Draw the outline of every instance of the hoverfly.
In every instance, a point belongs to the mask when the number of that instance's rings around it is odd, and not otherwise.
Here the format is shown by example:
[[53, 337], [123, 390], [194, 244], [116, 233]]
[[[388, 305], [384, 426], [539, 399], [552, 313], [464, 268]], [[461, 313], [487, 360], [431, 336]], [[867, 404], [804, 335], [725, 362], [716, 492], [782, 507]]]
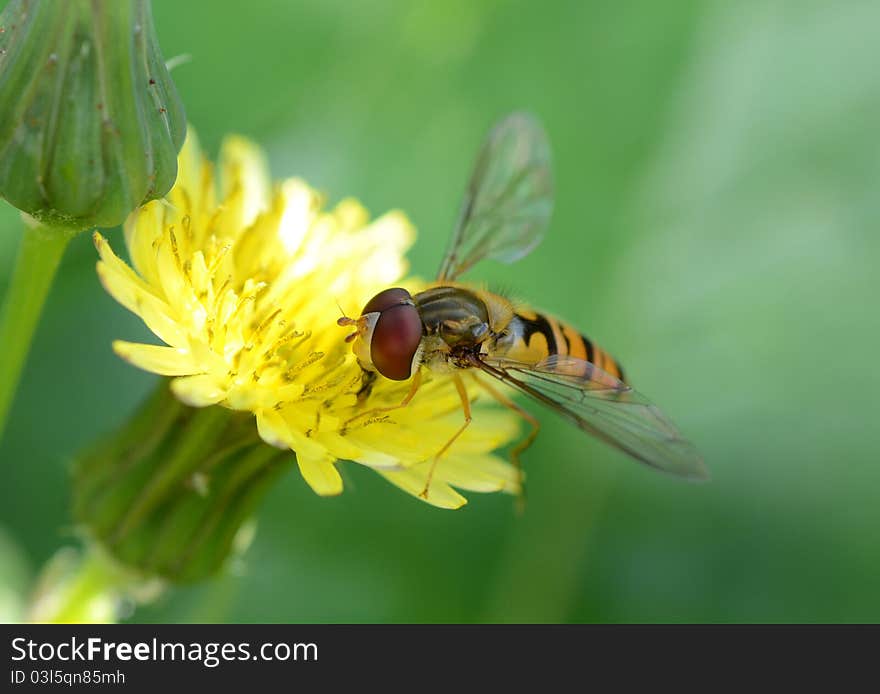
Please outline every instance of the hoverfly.
[[460, 395], [465, 423], [435, 456], [421, 495], [426, 499], [436, 463], [471, 421], [470, 404], [463, 379], [472, 376], [486, 392], [530, 422], [533, 430], [512, 451], [513, 462], [520, 470], [519, 455], [534, 441], [540, 426], [536, 419], [483, 378], [503, 383], [551, 409], [582, 430], [619, 449], [642, 463], [686, 478], [704, 479], [707, 475], [700, 455], [658, 408], [630, 386], [619, 363], [578, 330], [548, 315], [516, 306], [501, 295], [456, 282], [462, 274], [484, 258], [512, 263], [536, 248], [548, 226], [554, 204], [549, 142], [541, 125], [529, 114], [513, 113], [495, 125], [480, 149], [463, 201], [455, 230], [435, 283], [413, 296], [403, 288], [388, 288], [370, 299], [357, 319], [342, 316], [340, 326], [355, 325], [356, 331], [347, 337], [364, 372], [361, 394], [368, 393], [376, 377], [412, 381], [410, 391], [398, 406], [363, 413], [352, 419], [406, 406], [418, 391], [424, 370], [450, 374]]

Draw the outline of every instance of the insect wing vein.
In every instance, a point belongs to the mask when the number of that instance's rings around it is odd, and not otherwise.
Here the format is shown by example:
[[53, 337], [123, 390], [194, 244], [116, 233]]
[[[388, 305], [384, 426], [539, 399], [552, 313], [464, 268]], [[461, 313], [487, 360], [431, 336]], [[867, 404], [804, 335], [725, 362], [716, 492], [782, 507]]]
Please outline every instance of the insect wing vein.
[[[533, 365], [483, 356], [476, 364], [482, 371], [549, 407], [579, 428], [594, 435], [643, 463], [669, 473], [693, 479], [706, 479], [707, 472], [699, 454], [665, 415], [644, 396], [588, 362], [570, 357], [550, 358]], [[574, 371], [581, 368], [581, 375]]]
[[529, 253], [542, 239], [550, 220], [553, 204], [553, 187], [548, 138], [535, 117], [522, 113], [514, 113], [505, 118], [493, 128], [480, 150], [462, 205], [459, 219], [448, 250], [438, 274], [438, 281], [452, 281], [479, 261], [488, 258], [510, 263]]

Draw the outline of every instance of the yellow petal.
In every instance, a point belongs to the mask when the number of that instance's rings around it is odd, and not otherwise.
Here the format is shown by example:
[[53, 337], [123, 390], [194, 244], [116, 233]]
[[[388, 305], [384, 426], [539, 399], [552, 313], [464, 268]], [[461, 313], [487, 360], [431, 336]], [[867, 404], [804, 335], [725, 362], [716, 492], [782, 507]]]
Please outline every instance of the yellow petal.
[[[520, 420], [504, 410], [481, 407], [474, 410], [472, 423], [456, 441], [452, 449], [455, 453], [461, 454], [482, 453], [493, 450], [504, 445], [516, 437], [520, 430]], [[454, 416], [451, 421], [458, 423], [460, 415]]]
[[222, 195], [225, 199], [224, 207], [228, 209], [231, 205], [230, 195], [233, 191], [237, 191], [236, 208], [229, 221], [240, 229], [249, 226], [258, 214], [268, 207], [271, 186], [268, 175], [268, 166], [264, 154], [252, 141], [240, 136], [228, 136], [221, 145], [220, 158], [220, 178]]
[[357, 200], [353, 198], [344, 198], [334, 208], [333, 213], [342, 229], [359, 229], [369, 223], [369, 213], [363, 205]]
[[184, 345], [192, 355], [194, 362], [199, 365], [198, 372], [211, 373], [227, 373], [230, 368], [222, 356], [213, 351], [205, 342], [197, 339], [190, 339], [185, 342]]
[[187, 135], [178, 160], [178, 178], [174, 186], [167, 196], [173, 207], [195, 216], [205, 210], [209, 210], [214, 206], [213, 179], [211, 167], [202, 154], [195, 129], [190, 127], [187, 131]]
[[[355, 460], [360, 462], [360, 457], [365, 455], [365, 451], [351, 441], [346, 437], [340, 436], [336, 432], [331, 430], [331, 432], [325, 433], [320, 432], [313, 437], [320, 445], [324, 446], [327, 450], [334, 458], [342, 460]], [[399, 467], [395, 460], [395, 464], [391, 467]]]
[[278, 448], [286, 449], [290, 448], [290, 439], [287, 425], [279, 413], [272, 409], [260, 409], [256, 414], [258, 432], [261, 438], [267, 443]]
[[192, 374], [198, 371], [198, 367], [194, 362], [191, 355], [186, 351], [172, 347], [141, 344], [117, 340], [113, 342], [113, 349], [122, 358], [140, 368], [163, 376], [179, 376]]
[[180, 309], [180, 314], [186, 317], [190, 320], [187, 309], [190, 308], [192, 291], [183, 272], [183, 260], [181, 256], [176, 232], [165, 234], [156, 247], [156, 263], [162, 296], [172, 305]]
[[304, 456], [298, 453], [297, 460], [301, 474], [312, 489], [321, 496], [331, 496], [340, 494], [343, 490], [343, 484], [341, 476], [333, 463], [333, 459], [327, 456], [322, 456], [315, 458]]
[[108, 265], [112, 269], [119, 273], [125, 280], [136, 286], [142, 291], [152, 293], [151, 287], [143, 280], [116, 255], [106, 238], [96, 230], [92, 236], [94, 244], [102, 261]]
[[377, 470], [385, 479], [412, 495], [436, 507], [452, 510], [460, 508], [467, 503], [466, 499], [442, 481], [435, 478], [429, 488], [427, 500], [419, 495], [424, 489], [428, 470], [426, 466], [419, 469], [410, 469], [398, 471]]
[[374, 222], [359, 233], [364, 235], [365, 239], [374, 244], [373, 248], [365, 253], [358, 245], [362, 256], [359, 266], [358, 281], [379, 286], [385, 285], [396, 280], [406, 271], [407, 265], [401, 253], [412, 244], [415, 235], [413, 227], [406, 215], [398, 211], [392, 211], [378, 218]]
[[203, 374], [173, 379], [171, 389], [177, 398], [186, 404], [196, 407], [203, 407], [216, 404], [225, 399], [226, 391], [218, 386], [214, 378], [210, 375]]
[[133, 266], [137, 271], [151, 286], [158, 287], [159, 283], [155, 260], [155, 243], [162, 234], [165, 226], [165, 217], [169, 207], [169, 203], [163, 199], [150, 202], [132, 212], [124, 224], [124, 231], [126, 244]]
[[304, 254], [301, 245], [309, 232], [310, 228], [318, 213], [322, 202], [320, 195], [301, 180], [296, 178], [283, 181], [280, 191], [285, 201], [284, 209], [278, 227], [277, 233], [286, 250], [291, 253]]
[[190, 262], [190, 277], [194, 292], [198, 295], [209, 295], [213, 289], [211, 278], [209, 274], [203, 251], [197, 250], [191, 255]]
[[407, 466], [402, 463], [401, 458], [389, 454], [381, 451], [373, 450], [368, 450], [355, 457], [349, 458], [356, 462], [375, 469], [394, 470], [400, 470]]
[[[397, 413], [389, 413], [390, 421], [373, 423], [351, 431], [347, 436], [351, 441], [365, 450], [380, 452], [399, 461], [404, 466], [408, 467], [434, 457], [442, 448], [460, 426], [460, 421], [456, 421], [453, 427], [450, 423], [426, 416], [420, 421], [404, 420]], [[380, 466], [387, 467], [382, 465], [382, 456], [377, 456], [376, 461]], [[458, 441], [453, 444], [452, 450], [455, 451]], [[365, 461], [370, 457], [364, 456]]]
[[492, 455], [482, 455], [470, 454], [442, 458], [439, 463], [435, 474], [456, 487], [476, 492], [493, 492], [502, 490], [517, 494], [519, 490], [519, 474], [513, 466]]
[[312, 459], [316, 459], [328, 455], [326, 448], [318, 439], [307, 435], [312, 427], [292, 408], [286, 408], [281, 414], [287, 426], [287, 440], [289, 445], [297, 454]]
[[120, 304], [143, 319], [149, 329], [167, 344], [179, 346], [185, 342], [185, 336], [172, 316], [170, 307], [114, 253], [106, 240], [96, 232], [94, 240], [102, 259], [97, 265], [97, 271], [103, 286]]

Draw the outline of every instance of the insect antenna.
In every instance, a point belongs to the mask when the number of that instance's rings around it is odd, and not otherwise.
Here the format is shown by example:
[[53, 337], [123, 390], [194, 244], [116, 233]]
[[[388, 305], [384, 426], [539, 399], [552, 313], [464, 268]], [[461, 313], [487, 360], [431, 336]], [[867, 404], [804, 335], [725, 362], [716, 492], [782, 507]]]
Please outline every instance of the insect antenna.
[[[341, 313], [341, 317], [337, 319], [337, 324], [341, 327], [352, 325], [358, 325], [358, 320], [348, 317], [338, 300], [334, 299], [335, 302]], [[350, 343], [356, 338], [359, 333], [357, 331], [345, 337], [345, 343]]]

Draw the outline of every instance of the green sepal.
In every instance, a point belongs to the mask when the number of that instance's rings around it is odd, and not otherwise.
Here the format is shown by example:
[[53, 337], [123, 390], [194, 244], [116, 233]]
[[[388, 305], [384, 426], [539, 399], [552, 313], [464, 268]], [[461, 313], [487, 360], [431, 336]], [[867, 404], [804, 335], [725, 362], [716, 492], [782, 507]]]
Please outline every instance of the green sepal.
[[78, 457], [74, 467], [74, 517], [89, 537], [122, 564], [141, 573], [177, 583], [199, 581], [216, 573], [234, 552], [239, 532], [273, 482], [295, 465], [294, 453], [270, 447], [259, 439], [252, 416], [217, 406], [199, 409], [182, 405], [171, 394], [165, 379], [155, 392], [121, 428]]
[[0, 18], [0, 196], [46, 225], [71, 228], [110, 227], [120, 224], [133, 209], [168, 192], [177, 177], [177, 155], [185, 139], [186, 123], [184, 110], [159, 49], [148, 0], [10, 0]]

